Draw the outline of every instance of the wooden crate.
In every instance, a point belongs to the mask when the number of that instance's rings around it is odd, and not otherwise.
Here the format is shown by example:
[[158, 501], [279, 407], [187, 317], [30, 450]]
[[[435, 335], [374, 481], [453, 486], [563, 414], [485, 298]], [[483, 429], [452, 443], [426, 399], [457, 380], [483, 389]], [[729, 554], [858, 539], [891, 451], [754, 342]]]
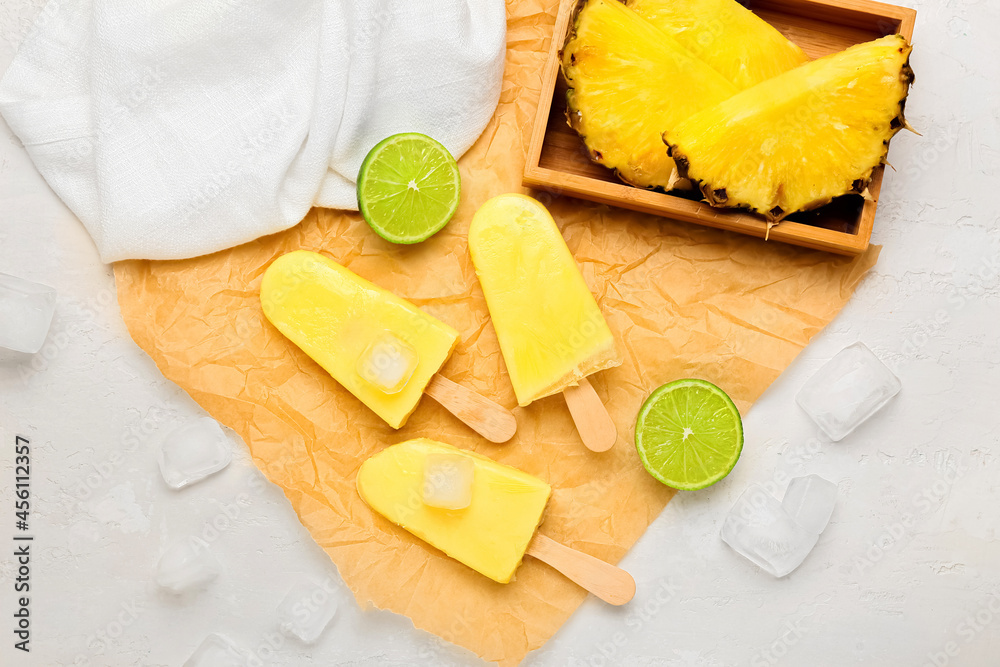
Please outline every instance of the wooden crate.
[[[567, 125], [565, 114], [565, 84], [560, 71], [560, 54], [577, 0], [563, 0], [554, 28], [551, 46], [542, 75], [542, 92], [532, 129], [523, 180], [525, 186], [703, 225], [730, 230], [763, 238], [767, 229], [763, 218], [753, 214], [711, 207], [693, 195], [666, 194], [634, 187], [623, 183], [609, 170], [589, 160], [580, 137]], [[813, 59], [886, 35], [898, 33], [911, 40], [916, 16], [915, 10], [864, 0], [751, 0], [751, 9], [798, 45]], [[846, 196], [814, 211], [796, 214], [770, 230], [769, 240], [850, 255], [860, 254], [868, 248], [878, 201], [864, 201], [860, 196]], [[874, 171], [870, 187], [873, 197], [878, 200], [884, 167]]]

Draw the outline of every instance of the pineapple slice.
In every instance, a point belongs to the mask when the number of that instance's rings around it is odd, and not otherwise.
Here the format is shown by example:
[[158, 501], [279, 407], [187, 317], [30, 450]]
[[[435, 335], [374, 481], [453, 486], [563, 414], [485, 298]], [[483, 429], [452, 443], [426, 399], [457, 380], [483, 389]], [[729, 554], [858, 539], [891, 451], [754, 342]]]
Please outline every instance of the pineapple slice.
[[757, 85], [696, 114], [663, 134], [681, 174], [696, 183], [712, 206], [747, 208], [763, 215], [772, 224], [797, 211], [812, 209], [827, 203], [834, 197], [849, 193], [865, 193], [874, 169], [884, 162], [890, 139], [906, 125], [902, 111], [913, 75], [908, 63], [911, 47], [903, 36], [892, 35], [816, 60]]
[[734, 85], [667, 35], [615, 0], [589, 0], [578, 10], [574, 25], [563, 48], [562, 69], [570, 88], [567, 92], [568, 122], [582, 137], [593, 160], [616, 171], [623, 180], [639, 187], [673, 189], [677, 184], [677, 171], [663, 146], [662, 133], [696, 112], [720, 102], [738, 92]]
[[734, 0], [628, 0], [627, 5], [639, 15], [676, 39], [679, 43], [719, 72], [741, 90], [790, 70], [808, 61], [806, 54], [796, 45], [783, 36], [779, 31]]

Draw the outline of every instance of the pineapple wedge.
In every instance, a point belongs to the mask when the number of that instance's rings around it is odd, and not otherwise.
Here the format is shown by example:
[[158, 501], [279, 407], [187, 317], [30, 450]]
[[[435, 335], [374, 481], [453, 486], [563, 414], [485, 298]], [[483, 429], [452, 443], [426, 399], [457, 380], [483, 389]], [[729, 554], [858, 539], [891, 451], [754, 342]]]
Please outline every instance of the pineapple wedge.
[[567, 114], [569, 123], [582, 137], [593, 160], [616, 171], [623, 180], [639, 187], [673, 189], [678, 181], [676, 167], [663, 148], [662, 133], [699, 110], [715, 105], [739, 91], [734, 85], [670, 37], [615, 0], [588, 0], [579, 9], [562, 54], [562, 71], [570, 87], [567, 93]]
[[628, 0], [627, 5], [640, 16], [676, 39], [679, 43], [719, 72], [740, 89], [745, 89], [799, 66], [809, 60], [805, 53], [776, 29], [734, 0]]
[[891, 138], [906, 125], [903, 114], [907, 92], [914, 77], [908, 62], [911, 47], [903, 36], [892, 35], [813, 61], [757, 85], [666, 130], [663, 137], [682, 175], [694, 181], [712, 206], [747, 208], [763, 215], [772, 224], [797, 211], [808, 210], [828, 203], [834, 197], [849, 193], [865, 193], [874, 169], [884, 162]]

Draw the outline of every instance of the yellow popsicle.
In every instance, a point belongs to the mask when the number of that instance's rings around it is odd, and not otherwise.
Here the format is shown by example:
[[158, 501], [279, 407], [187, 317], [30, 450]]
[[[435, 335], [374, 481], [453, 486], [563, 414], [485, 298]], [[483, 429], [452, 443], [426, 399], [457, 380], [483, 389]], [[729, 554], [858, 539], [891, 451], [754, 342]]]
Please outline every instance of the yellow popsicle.
[[428, 383], [450, 356], [458, 341], [457, 331], [393, 294], [363, 279], [334, 261], [314, 252], [294, 251], [278, 258], [269, 266], [263, 277], [260, 296], [264, 314], [279, 330], [392, 427], [400, 428], [415, 409]]
[[551, 216], [542, 204], [524, 195], [504, 194], [487, 201], [474, 216], [469, 233], [469, 248], [519, 404], [524, 406], [539, 398], [558, 393], [594, 372], [622, 364], [612, 334], [576, 263]]
[[[363, 500], [377, 512], [459, 561], [498, 582], [508, 583], [521, 562], [540, 522], [551, 491], [550, 485], [538, 478], [480, 455], [428, 439], [415, 439], [391, 446], [371, 457], [362, 464], [357, 477], [357, 488]], [[471, 503], [463, 509], [449, 511], [424, 503], [425, 466], [430, 456], [447, 455], [467, 458], [474, 463]]]

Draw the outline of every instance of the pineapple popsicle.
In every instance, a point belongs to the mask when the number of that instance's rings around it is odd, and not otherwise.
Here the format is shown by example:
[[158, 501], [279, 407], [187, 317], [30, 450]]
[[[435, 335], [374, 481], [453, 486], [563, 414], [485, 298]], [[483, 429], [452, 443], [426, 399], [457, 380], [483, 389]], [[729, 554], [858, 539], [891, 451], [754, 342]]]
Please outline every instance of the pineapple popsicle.
[[[469, 244], [473, 264], [482, 287], [519, 405], [525, 406], [537, 399], [580, 385], [593, 392], [584, 378], [596, 372], [622, 364], [613, 336], [577, 265], [551, 216], [542, 204], [524, 195], [504, 194], [487, 201], [476, 213], [470, 227]], [[613, 445], [615, 434], [607, 446]], [[607, 414], [602, 404], [599, 409]]]
[[[415, 439], [386, 448], [365, 461], [359, 469], [356, 484], [361, 498], [375, 511], [455, 559], [499, 583], [510, 583], [525, 554], [539, 558], [599, 597], [613, 604], [623, 604], [634, 596], [635, 583], [629, 574], [612, 565], [564, 546], [536, 532], [551, 494], [551, 487], [541, 479], [478, 454], [428, 439]], [[459, 509], [441, 509], [438, 488], [452, 495], [461, 484], [466, 485], [466, 503]], [[427, 475], [432, 466], [453, 472], [455, 479], [435, 479]], [[463, 471], [469, 461], [473, 463], [471, 474]], [[440, 463], [451, 459], [451, 465], [442, 467]]]
[[[389, 447], [363, 462], [357, 477], [357, 487], [362, 499], [378, 513], [459, 561], [500, 583], [508, 583], [519, 565], [541, 520], [551, 492], [550, 486], [540, 479], [477, 454], [428, 439], [415, 439]], [[425, 461], [432, 454], [448, 454], [471, 459], [475, 465], [472, 483], [472, 503], [463, 510], [444, 510], [424, 503]]]
[[[347, 389], [391, 426], [398, 429], [404, 425], [425, 391], [464, 421], [491, 440], [504, 441], [513, 435], [513, 416], [499, 405], [436, 374], [455, 349], [459, 336], [456, 330], [389, 292], [361, 278], [334, 261], [314, 252], [294, 251], [276, 259], [266, 270], [262, 281], [260, 298], [265, 316], [283, 334], [304, 351]], [[462, 398], [479, 408], [477, 415], [462, 415], [448, 399], [456, 396]], [[480, 430], [479, 417], [493, 426], [488, 434]], [[510, 432], [503, 440], [496, 440], [497, 430]]]

